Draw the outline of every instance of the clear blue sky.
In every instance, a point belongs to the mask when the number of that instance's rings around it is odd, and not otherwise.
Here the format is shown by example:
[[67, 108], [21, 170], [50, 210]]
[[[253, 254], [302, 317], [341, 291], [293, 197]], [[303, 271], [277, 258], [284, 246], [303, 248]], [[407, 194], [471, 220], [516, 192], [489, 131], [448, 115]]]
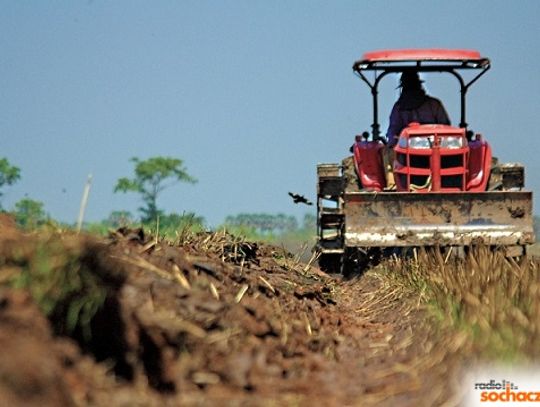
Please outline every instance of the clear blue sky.
[[[125, 209], [135, 212], [140, 203], [136, 194], [112, 194], [116, 180], [133, 172], [129, 157], [173, 156], [184, 159], [188, 171], [200, 181], [196, 186], [181, 184], [163, 193], [158, 204], [168, 211], [193, 211], [205, 217], [210, 225], [218, 225], [227, 215], [243, 212], [282, 212], [302, 216], [309, 208], [293, 205], [286, 192], [293, 191], [315, 198], [315, 171], [317, 162], [337, 162], [346, 155], [355, 135], [369, 128], [371, 117], [370, 95], [366, 86], [351, 72], [352, 63], [366, 51], [386, 48], [419, 47], [473, 48], [492, 59], [492, 69], [470, 90], [468, 123], [490, 141], [495, 154], [505, 161], [520, 161], [527, 166], [527, 188], [540, 192], [540, 173], [538, 116], [540, 111], [540, 1], [251, 1], [0, 1], [0, 154], [22, 169], [22, 181], [7, 190], [3, 206], [9, 208], [25, 195], [43, 202], [52, 217], [74, 223], [87, 174], [95, 175], [86, 217], [90, 220], [104, 219], [112, 210]], [[454, 123], [458, 123], [458, 89], [453, 79], [438, 80], [427, 77], [428, 92], [444, 100]], [[383, 88], [381, 121], [384, 129], [396, 92], [392, 78]]]

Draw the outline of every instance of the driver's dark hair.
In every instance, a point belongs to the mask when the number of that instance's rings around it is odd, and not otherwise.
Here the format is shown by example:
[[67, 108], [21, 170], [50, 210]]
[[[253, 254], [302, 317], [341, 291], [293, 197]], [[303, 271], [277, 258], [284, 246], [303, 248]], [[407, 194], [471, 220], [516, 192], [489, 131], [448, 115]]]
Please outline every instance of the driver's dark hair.
[[404, 71], [401, 76], [400, 81], [400, 87], [405, 90], [413, 90], [422, 88], [422, 80], [420, 79], [417, 71]]

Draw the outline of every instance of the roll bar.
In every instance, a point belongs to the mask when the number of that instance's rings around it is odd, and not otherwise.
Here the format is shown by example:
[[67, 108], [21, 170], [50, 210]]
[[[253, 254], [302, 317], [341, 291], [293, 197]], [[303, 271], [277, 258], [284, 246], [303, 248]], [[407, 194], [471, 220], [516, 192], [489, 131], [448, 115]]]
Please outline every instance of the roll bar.
[[[468, 125], [466, 121], [466, 95], [469, 87], [490, 69], [490, 60], [482, 57], [477, 53], [470, 55], [472, 51], [467, 54], [465, 59], [461, 59], [455, 54], [460, 51], [446, 50], [437, 50], [438, 54], [434, 57], [432, 49], [430, 54], [422, 54], [422, 50], [374, 52], [365, 54], [363, 59], [354, 63], [353, 70], [371, 89], [373, 105], [372, 139], [380, 138], [380, 125], [378, 121], [378, 87], [381, 80], [387, 75], [393, 73], [402, 73], [407, 71], [422, 72], [446, 72], [454, 76], [460, 84], [461, 104], [461, 114], [459, 127], [466, 129]], [[481, 70], [476, 76], [466, 83], [459, 71], [472, 69]], [[367, 71], [375, 71], [375, 80], [371, 83], [363, 73]], [[411, 55], [414, 51], [418, 54]], [[450, 56], [450, 52], [455, 53]]]

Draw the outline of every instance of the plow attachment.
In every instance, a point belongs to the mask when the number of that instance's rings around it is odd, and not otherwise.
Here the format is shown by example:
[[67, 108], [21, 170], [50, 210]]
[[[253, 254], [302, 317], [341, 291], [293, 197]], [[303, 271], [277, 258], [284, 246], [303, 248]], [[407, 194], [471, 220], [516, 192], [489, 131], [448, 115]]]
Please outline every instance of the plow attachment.
[[532, 192], [524, 192], [504, 191], [506, 192], [454, 193], [382, 193], [348, 192], [343, 194], [342, 210], [344, 222], [343, 227], [343, 242], [345, 248], [360, 247], [455, 246], [465, 246], [479, 244], [494, 246], [523, 246], [534, 243], [532, 211]]

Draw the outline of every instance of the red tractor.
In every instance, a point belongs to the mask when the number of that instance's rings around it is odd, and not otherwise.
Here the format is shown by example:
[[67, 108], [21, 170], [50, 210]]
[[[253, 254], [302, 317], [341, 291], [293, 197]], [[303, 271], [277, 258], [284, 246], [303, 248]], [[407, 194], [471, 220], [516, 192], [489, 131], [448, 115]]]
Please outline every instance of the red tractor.
[[[319, 164], [317, 168], [318, 176], [318, 246], [321, 267], [329, 271], [346, 271], [378, 253], [409, 247], [466, 247], [481, 244], [504, 249], [509, 256], [524, 255], [526, 246], [534, 242], [532, 211], [532, 193], [524, 190], [524, 168], [518, 164], [500, 164], [492, 156], [491, 147], [482, 136], [469, 130], [466, 120], [466, 95], [468, 90], [490, 67], [490, 60], [471, 50], [423, 49], [407, 49], [369, 52], [353, 65], [353, 70], [370, 88], [373, 100], [373, 116], [372, 131], [356, 137], [351, 150], [353, 154], [340, 164]], [[401, 132], [392, 152], [385, 146], [387, 140], [381, 137], [378, 119], [378, 87], [383, 77], [408, 71], [446, 73], [456, 77], [462, 94], [459, 127], [439, 124], [422, 124], [411, 122]], [[477, 73], [467, 82], [462, 74], [465, 70]], [[366, 72], [373, 73], [373, 81], [368, 80]]]

